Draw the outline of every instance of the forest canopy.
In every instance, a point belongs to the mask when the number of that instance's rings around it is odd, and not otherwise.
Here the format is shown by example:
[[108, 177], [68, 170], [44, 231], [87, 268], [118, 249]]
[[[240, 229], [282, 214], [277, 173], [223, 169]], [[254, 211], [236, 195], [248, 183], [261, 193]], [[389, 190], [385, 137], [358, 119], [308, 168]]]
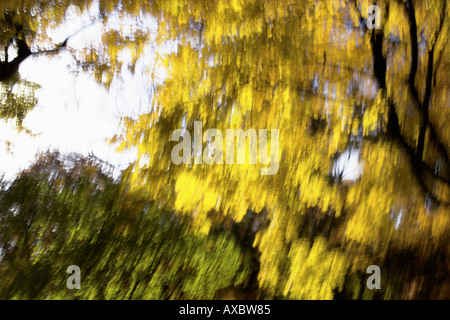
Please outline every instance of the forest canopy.
[[[75, 58], [79, 71], [88, 74], [107, 90], [127, 70], [134, 73], [139, 62], [145, 66], [151, 105], [136, 117], [122, 117], [123, 133], [110, 138], [120, 153], [135, 147], [138, 157], [115, 179], [97, 158], [77, 154], [41, 153], [33, 164], [11, 181], [4, 181], [0, 196], [0, 274], [5, 281], [0, 285], [0, 299], [448, 299], [450, 294], [449, 257], [450, 200], [449, 7], [446, 1], [387, 0], [315, 1], [283, 0], [199, 0], [25, 1], [13, 0], [0, 3], [0, 48], [0, 119], [17, 119], [18, 126], [37, 102], [35, 92], [40, 87], [20, 77], [20, 63], [42, 54], [56, 55], [65, 49]], [[192, 161], [174, 163], [172, 150], [179, 142], [170, 139], [176, 129], [194, 135], [199, 121], [205, 130], [215, 129], [225, 134], [229, 130], [268, 130], [267, 146], [278, 146], [279, 166], [275, 175], [260, 175], [261, 154], [252, 165], [248, 153], [244, 164], [195, 162], [198, 152], [214, 144], [226, 150], [225, 140], [202, 136], [185, 145]], [[71, 47], [71, 35], [61, 42], [53, 40], [47, 31], [64, 22], [69, 9], [105, 27], [113, 17], [130, 17], [135, 25], [102, 29], [101, 44], [78, 49]], [[65, 287], [66, 267], [77, 264], [84, 271], [81, 290], [70, 291]], [[368, 266], [379, 265], [382, 274], [381, 289], [371, 290], [366, 285]], [[372, 3], [380, 8], [379, 27], [368, 28]], [[156, 36], [149, 26], [141, 25], [147, 16], [156, 21]], [[8, 47], [16, 46], [17, 57], [8, 58]], [[250, 148], [250, 136], [236, 150]], [[149, 48], [155, 51], [155, 59], [147, 62]], [[356, 164], [350, 164], [349, 157], [357, 157]], [[163, 49], [170, 44], [174, 50]]]

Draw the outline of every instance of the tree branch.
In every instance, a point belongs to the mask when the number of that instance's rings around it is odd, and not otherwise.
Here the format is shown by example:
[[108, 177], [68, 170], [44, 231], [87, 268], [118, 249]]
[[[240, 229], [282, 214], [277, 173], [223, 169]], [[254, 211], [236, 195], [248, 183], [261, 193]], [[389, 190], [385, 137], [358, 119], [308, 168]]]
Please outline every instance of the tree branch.
[[[415, 78], [418, 66], [418, 52], [417, 25], [412, 0], [408, 0], [405, 6], [408, 14], [408, 18], [410, 26], [411, 50], [411, 61], [410, 72], [408, 82], [409, 88], [415, 101], [419, 108], [422, 116], [417, 143], [417, 156], [422, 160], [423, 156], [426, 132], [427, 128], [429, 129], [430, 137], [436, 144], [440, 153], [441, 153], [447, 166], [450, 165], [449, 154], [443, 144], [439, 140], [435, 130], [429, 119], [428, 113], [430, 104], [433, 80], [434, 49], [437, 41], [434, 42], [428, 54], [428, 61], [425, 94], [422, 103], [419, 99], [418, 91], [415, 86]], [[445, 16], [446, 6], [446, 2], [444, 2], [440, 24], [436, 39], [441, 32]]]
[[[436, 203], [448, 205], [448, 203], [443, 203], [434, 195], [430, 191], [423, 178], [423, 173], [425, 172], [445, 183], [450, 186], [450, 181], [444, 177], [437, 174], [422, 160], [422, 155], [417, 152], [414, 148], [409, 145], [402, 134], [397, 113], [396, 107], [392, 100], [388, 98], [389, 103], [388, 124], [388, 128], [387, 132], [389, 136], [397, 140], [400, 144], [406, 150], [411, 162], [413, 170], [420, 186], [425, 193]], [[380, 90], [386, 89], [386, 59], [383, 54], [382, 50], [383, 40], [383, 34], [372, 29], [371, 40], [374, 75], [379, 85]], [[417, 71], [417, 40], [415, 16], [413, 12], [412, 1], [408, 0], [409, 12], [409, 19], [414, 27], [414, 31], [410, 27], [412, 43], [411, 47], [412, 55], [412, 60], [409, 78], [409, 85], [413, 92], [415, 92], [418, 100], [418, 96], [414, 84], [415, 75]], [[431, 77], [433, 66], [433, 59], [431, 58], [428, 65], [427, 86], [425, 97], [428, 99], [426, 105], [427, 109], [431, 95]], [[423, 123], [431, 126], [427, 116], [423, 118]], [[423, 107], [425, 105], [419, 102], [419, 106]], [[430, 55], [434, 54], [432, 49]]]
[[418, 66], [418, 49], [417, 30], [417, 26], [414, 9], [413, 5], [412, 0], [407, 0], [409, 1], [405, 4], [407, 9], [410, 28], [410, 35], [411, 45], [410, 49], [411, 53], [411, 63], [409, 77], [408, 82], [413, 94], [417, 101], [419, 100], [417, 91], [415, 88], [415, 78]]
[[[18, 35], [15, 36], [16, 40], [15, 41], [18, 48], [18, 54], [16, 58], [10, 62], [8, 62], [7, 50], [9, 45], [5, 48], [6, 57], [5, 62], [0, 62], [0, 82], [5, 82], [12, 78], [18, 71], [20, 64], [27, 58], [31, 55], [36, 55], [52, 53], [57, 53], [62, 49], [67, 47], [67, 43], [69, 39], [77, 34], [86, 28], [91, 26], [98, 22], [98, 21], [85, 26], [78, 30], [74, 33], [66, 38], [62, 43], [57, 45], [54, 49], [32, 52], [25, 40], [18, 39]], [[17, 30], [22, 28], [16, 27]], [[11, 45], [14, 40], [11, 40]]]
[[18, 47], [18, 53], [16, 57], [12, 61], [8, 62], [7, 60], [4, 62], [0, 62], [0, 82], [8, 81], [15, 74], [16, 74], [20, 65], [26, 58], [32, 54], [25, 40], [17, 39], [16, 43]]

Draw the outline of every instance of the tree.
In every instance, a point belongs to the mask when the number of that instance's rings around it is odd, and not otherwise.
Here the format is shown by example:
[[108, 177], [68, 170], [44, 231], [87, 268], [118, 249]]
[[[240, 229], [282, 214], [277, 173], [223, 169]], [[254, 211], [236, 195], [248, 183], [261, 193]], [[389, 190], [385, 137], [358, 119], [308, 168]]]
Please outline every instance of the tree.
[[[195, 235], [177, 214], [157, 207], [141, 193], [125, 193], [121, 184], [113, 180], [95, 160], [74, 155], [64, 156], [57, 153], [48, 153], [40, 156], [36, 163], [14, 180], [10, 186], [0, 192], [0, 230], [1, 250], [0, 273], [3, 280], [0, 290], [0, 299], [212, 299], [225, 290], [245, 281], [251, 268], [249, 260], [242, 256], [242, 251], [231, 233], [222, 232], [209, 236]], [[68, 265], [78, 265], [81, 270], [81, 290], [68, 290], [66, 286]]]
[[[317, 297], [329, 284], [322, 282], [306, 295], [292, 288], [292, 279], [305, 274], [307, 266], [299, 267], [295, 264], [309, 255], [300, 249], [297, 257], [290, 248], [308, 239], [312, 251], [317, 240], [324, 236], [328, 248], [314, 265], [328, 273], [330, 265], [325, 262], [335, 255], [333, 247], [348, 255], [332, 268], [339, 271], [331, 285], [337, 292], [344, 278], [363, 276], [365, 269], [375, 261], [386, 268], [395, 268], [393, 252], [415, 252], [419, 258], [405, 257], [403, 262], [415, 266], [397, 271], [395, 277], [408, 273], [407, 280], [413, 282], [424, 276], [420, 270], [436, 261], [447, 261], [434, 267], [432, 273], [444, 274], [449, 261], [446, 248], [449, 210], [448, 117], [436, 115], [447, 112], [445, 73], [448, 67], [448, 50], [446, 34], [449, 12], [447, 4], [391, 1], [377, 2], [383, 13], [383, 29], [370, 31], [366, 26], [369, 1], [326, 2], [222, 1], [213, 3], [202, 1], [155, 2], [158, 10], [160, 41], [178, 40], [177, 51], [161, 59], [161, 64], [167, 66], [168, 78], [155, 95], [154, 112], [124, 122], [127, 128], [122, 147], [138, 146], [140, 156], [131, 175], [131, 188], [152, 190], [158, 202], [190, 215], [195, 212], [194, 224], [200, 232], [208, 233], [208, 227], [220, 224], [225, 215], [239, 222], [249, 209], [255, 213], [268, 211], [268, 227], [257, 230], [254, 244], [261, 253], [258, 282], [269, 297]], [[195, 121], [202, 121], [204, 128], [229, 129], [280, 129], [280, 170], [276, 176], [260, 176], [256, 165], [215, 165], [197, 164], [175, 165], [171, 160], [171, 151], [175, 144], [168, 139], [174, 129], [182, 128], [193, 133]], [[331, 174], [339, 154], [359, 149], [364, 167], [362, 175], [354, 182], [344, 182]], [[416, 288], [412, 296], [445, 296], [445, 287], [438, 289]], [[385, 298], [406, 297], [409, 289], [406, 285], [383, 292]], [[368, 297], [374, 294], [347, 286], [347, 293]]]

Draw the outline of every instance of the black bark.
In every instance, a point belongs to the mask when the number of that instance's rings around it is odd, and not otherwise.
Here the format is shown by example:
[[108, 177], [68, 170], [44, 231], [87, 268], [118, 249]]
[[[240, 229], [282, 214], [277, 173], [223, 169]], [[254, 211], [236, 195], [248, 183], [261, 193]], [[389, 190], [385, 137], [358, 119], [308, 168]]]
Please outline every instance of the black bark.
[[0, 82], [4, 82], [12, 78], [18, 71], [20, 65], [25, 59], [29, 57], [32, 53], [25, 40], [17, 39], [16, 42], [18, 49], [18, 53], [16, 57], [12, 61], [8, 62], [7, 59], [7, 55], [5, 61], [0, 63]]

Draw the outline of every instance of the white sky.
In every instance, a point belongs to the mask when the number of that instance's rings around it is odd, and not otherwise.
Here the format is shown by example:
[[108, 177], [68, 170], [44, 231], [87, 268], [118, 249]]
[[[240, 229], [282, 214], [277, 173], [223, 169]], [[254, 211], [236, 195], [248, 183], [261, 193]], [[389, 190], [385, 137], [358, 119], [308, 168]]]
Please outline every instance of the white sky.
[[[152, 96], [149, 90], [152, 85], [150, 75], [145, 72], [148, 67], [152, 71], [156, 49], [154, 41], [149, 41], [142, 57], [138, 60], [134, 76], [124, 67], [120, 78], [113, 81], [109, 92], [95, 81], [93, 75], [82, 71], [75, 75], [78, 69], [72, 56], [67, 50], [62, 50], [58, 56], [41, 54], [27, 59], [22, 63], [19, 70], [21, 77], [42, 86], [36, 93], [38, 104], [26, 117], [22, 125], [38, 135], [34, 137], [23, 133], [16, 133], [15, 120], [7, 122], [0, 121], [0, 176], [4, 174], [6, 179], [12, 179], [19, 171], [28, 167], [35, 158], [35, 154], [39, 151], [58, 149], [63, 153], [76, 152], [86, 155], [92, 153], [116, 167], [115, 176], [135, 159], [135, 152], [116, 153], [114, 146], [108, 144], [106, 140], [121, 132], [120, 118], [127, 116], [135, 117], [150, 109]], [[91, 45], [101, 45], [102, 23], [92, 24], [91, 17], [86, 14], [79, 16], [76, 9], [68, 10], [65, 23], [56, 30], [49, 31], [49, 36], [57, 43], [64, 41], [68, 36], [73, 35], [68, 42], [68, 47], [76, 50]], [[111, 18], [107, 24], [112, 28], [122, 28], [129, 25], [136, 21], [128, 21], [123, 18]], [[156, 20], [145, 16], [138, 24], [151, 28], [152, 35], [156, 33]], [[12, 141], [11, 152], [7, 151], [5, 141]], [[123, 55], [124, 65], [131, 59], [131, 55]], [[162, 82], [164, 77], [163, 73], [158, 72], [158, 82]], [[161, 48], [164, 52], [172, 50], [173, 46], [169, 48]], [[89, 12], [95, 16], [95, 7]]]
[[360, 158], [360, 150], [345, 150], [338, 158], [334, 165], [333, 170], [333, 174], [339, 175], [340, 172], [342, 172], [342, 179], [344, 180], [355, 181], [362, 174], [363, 170], [363, 164]]

